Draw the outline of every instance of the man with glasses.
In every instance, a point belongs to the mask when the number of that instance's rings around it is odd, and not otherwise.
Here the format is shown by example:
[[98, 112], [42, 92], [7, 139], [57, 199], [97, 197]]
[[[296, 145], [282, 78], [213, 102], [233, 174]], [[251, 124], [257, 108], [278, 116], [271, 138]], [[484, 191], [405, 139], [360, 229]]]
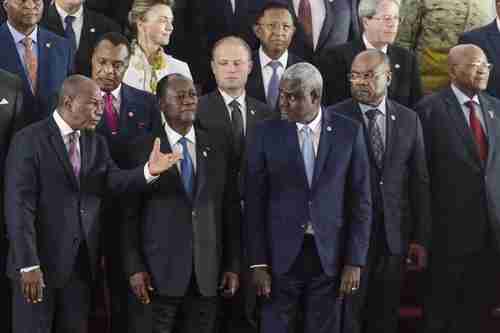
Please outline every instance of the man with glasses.
[[490, 79], [489, 77], [487, 92], [494, 97], [500, 98], [500, 49], [498, 49], [498, 45], [500, 45], [500, 0], [495, 0], [497, 17], [489, 24], [484, 26], [463, 34], [459, 39], [459, 44], [474, 44], [479, 46], [485, 53], [489, 61], [496, 66], [494, 68], [490, 73]]
[[429, 182], [421, 124], [416, 113], [389, 98], [388, 93], [388, 82], [393, 78], [388, 56], [379, 50], [365, 50], [355, 57], [348, 77], [351, 83], [352, 98], [327, 109], [327, 112], [335, 112], [359, 121], [364, 125], [370, 159], [370, 173], [373, 208], [373, 221], [367, 263], [363, 269], [359, 292], [345, 299], [346, 307], [344, 320], [346, 331], [356, 333], [398, 333], [398, 313], [400, 301], [400, 289], [407, 258], [415, 263], [418, 269], [426, 268], [426, 251], [429, 241], [429, 232], [431, 223]]
[[431, 198], [433, 219], [429, 269], [429, 284], [426, 292], [424, 333], [434, 333], [487, 332], [493, 325], [489, 316], [491, 309], [498, 301], [500, 226], [500, 146], [500, 102], [482, 91], [486, 89], [491, 68], [483, 51], [475, 45], [465, 44], [451, 48], [448, 58], [448, 70], [451, 83], [449, 87], [422, 100], [416, 108], [422, 122], [431, 184]]
[[44, 6], [43, 0], [5, 0], [3, 4], [8, 17], [7, 22], [0, 26], [0, 45], [2, 45], [2, 61], [0, 61], [0, 68], [15, 74], [22, 78], [23, 84], [23, 118], [21, 122], [24, 126], [45, 118], [51, 114], [51, 99], [58, 91], [64, 79], [72, 72], [73, 64], [72, 50], [69, 41], [46, 30], [38, 25], [42, 17]]
[[295, 25], [292, 16], [287, 5], [279, 2], [270, 2], [262, 8], [257, 18], [253, 28], [256, 35], [260, 42], [260, 47], [258, 51], [253, 52], [252, 58], [254, 66], [248, 78], [246, 89], [249, 95], [269, 105], [272, 110], [278, 110], [278, 92], [280, 78], [286, 68], [303, 60], [288, 51], [293, 36], [295, 32]]
[[334, 104], [351, 97], [350, 84], [346, 74], [350, 71], [351, 64], [355, 56], [366, 49], [377, 49], [388, 55], [391, 63], [392, 80], [388, 81], [388, 96], [393, 100], [410, 108], [422, 97], [422, 89], [419, 70], [415, 56], [410, 52], [393, 44], [398, 32], [399, 22], [399, 0], [361, 0], [359, 6], [359, 14], [364, 30], [362, 38], [339, 46], [321, 58], [320, 68], [325, 77], [325, 88], [324, 105]]

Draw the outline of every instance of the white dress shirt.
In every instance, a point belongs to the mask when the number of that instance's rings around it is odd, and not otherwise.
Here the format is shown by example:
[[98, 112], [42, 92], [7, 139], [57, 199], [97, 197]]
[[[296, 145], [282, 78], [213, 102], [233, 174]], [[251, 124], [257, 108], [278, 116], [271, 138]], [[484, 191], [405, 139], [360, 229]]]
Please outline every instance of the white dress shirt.
[[[312, 20], [313, 40], [313, 48], [316, 49], [319, 38], [323, 25], [326, 15], [326, 10], [324, 0], [309, 0], [311, 7]], [[298, 18], [299, 12], [299, 8], [300, 0], [293, 0], [293, 4], [295, 12]]]
[[[121, 102], [121, 83], [115, 90], [111, 91], [111, 95], [113, 96], [112, 103], [114, 110], [118, 115], [120, 114]], [[104, 98], [107, 93], [103, 91], [101, 91], [101, 94], [103, 98]]]
[[81, 5], [77, 12], [73, 14], [69, 14], [56, 3], [55, 2], [55, 7], [61, 19], [63, 28], [65, 31], [66, 27], [65, 18], [70, 15], [75, 17], [75, 19], [72, 24], [73, 29], [75, 34], [76, 41], [76, 45], [77, 49], [78, 49], [80, 42], [82, 32], [83, 24], [83, 5]]
[[358, 104], [361, 110], [366, 127], [370, 126], [369, 125], [369, 119], [366, 114], [368, 110], [374, 109], [378, 109], [380, 112], [376, 119], [376, 123], [379, 128], [381, 133], [384, 146], [386, 145], [386, 118], [387, 114], [386, 109], [386, 97], [384, 97], [380, 104], [377, 106], [368, 105], [359, 103]]
[[[183, 136], [170, 127], [168, 123], [165, 119], [163, 113], [161, 113], [162, 121], [164, 125], [164, 129], [168, 140], [173, 152], [178, 152], [183, 154], [183, 150], [182, 146], [178, 141], [183, 138]], [[187, 140], [187, 144], [188, 152], [191, 158], [193, 165], [193, 170], [196, 174], [196, 139], [194, 127], [193, 125], [185, 136], [184, 136]], [[181, 171], [181, 160], [176, 165], [180, 174]]]
[[[268, 86], [271, 79], [273, 73], [273, 69], [268, 64], [273, 60], [264, 53], [262, 46], [259, 49], [259, 57], [263, 82], [265, 93], [266, 99], [268, 95]], [[288, 51], [286, 50], [281, 57], [276, 60], [282, 65], [277, 69], [277, 75], [280, 80], [286, 68], [288, 61]]]
[[233, 14], [235, 13], [236, 7], [236, 0], [230, 0]]
[[245, 134], [246, 132], [246, 125], [247, 121], [246, 116], [247, 118], [246, 111], [247, 107], [246, 106], [246, 94], [244, 91], [242, 95], [238, 96], [240, 97], [235, 98], [229, 95], [225, 92], [223, 90], [219, 89], [219, 91], [222, 96], [226, 106], [229, 116], [230, 119], [232, 119], [232, 109], [229, 105], [232, 101], [236, 99], [240, 105], [240, 110], [242, 115], [243, 123], [243, 128]]
[[[365, 33], [363, 33], [362, 38], [365, 46], [367, 50], [372, 49], [378, 49], [372, 45], [368, 40]], [[385, 45], [379, 50], [385, 54], [387, 54], [388, 44]]]
[[451, 84], [451, 87], [461, 107], [463, 114], [468, 125], [470, 128], [470, 112], [469, 107], [465, 104], [472, 100], [475, 106], [476, 114], [481, 124], [481, 126], [485, 134], [487, 133], [486, 126], [485, 127], [484, 117], [478, 96], [476, 95], [471, 99], [461, 91], [455, 85]]

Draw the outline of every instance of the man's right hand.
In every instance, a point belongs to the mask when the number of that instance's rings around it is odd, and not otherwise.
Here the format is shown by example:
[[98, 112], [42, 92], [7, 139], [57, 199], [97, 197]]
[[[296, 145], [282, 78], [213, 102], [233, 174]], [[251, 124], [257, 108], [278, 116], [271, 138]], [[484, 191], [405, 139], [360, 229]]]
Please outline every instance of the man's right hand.
[[132, 289], [137, 298], [144, 304], [150, 304], [150, 299], [149, 292], [154, 290], [151, 284], [151, 279], [149, 273], [145, 272], [138, 272], [129, 277], [129, 282]]
[[260, 296], [270, 297], [271, 289], [271, 276], [268, 270], [268, 267], [253, 267], [252, 270], [252, 279], [253, 283], [256, 288], [257, 295]]
[[43, 278], [43, 274], [40, 268], [27, 272], [21, 272], [21, 287], [24, 295], [28, 303], [38, 303], [43, 301], [43, 289], [45, 286]]

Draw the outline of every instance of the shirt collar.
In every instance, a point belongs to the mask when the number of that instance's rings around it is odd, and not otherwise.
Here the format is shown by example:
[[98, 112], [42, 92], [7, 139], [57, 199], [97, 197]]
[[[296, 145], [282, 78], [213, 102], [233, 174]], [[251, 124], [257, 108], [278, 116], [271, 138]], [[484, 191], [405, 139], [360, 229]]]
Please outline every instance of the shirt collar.
[[[65, 137], [70, 134], [74, 132], [75, 132], [67, 123], [61, 116], [57, 110], [56, 109], [53, 113], [53, 118], [57, 125], [62, 137]], [[76, 130], [78, 137], [80, 134], [80, 130]]]
[[[365, 45], [366, 49], [376, 49], [376, 47], [375, 47], [370, 43], [366, 37], [366, 34], [363, 33], [362, 38]], [[384, 45], [380, 51], [386, 54], [387, 54], [388, 43], [387, 45]]]
[[[120, 96], [121, 86], [121, 82], [118, 87], [112, 91], [111, 92], [111, 93], [113, 96], [115, 100], [119, 100]], [[103, 96], [107, 94], [106, 92], [102, 91], [101, 90], [102, 96]]]
[[[165, 119], [163, 113], [161, 113], [161, 117], [164, 124], [164, 128], [170, 144], [172, 146], [178, 143], [178, 142], [183, 136], [177, 132], [171, 127], [170, 127], [168, 123]], [[196, 142], [195, 135], [194, 127], [193, 125], [185, 136], [187, 140], [193, 144], [197, 143]]]
[[64, 23], [65, 18], [70, 15], [75, 17], [75, 19], [78, 19], [82, 17], [83, 15], [83, 3], [78, 10], [78, 11], [73, 14], [71, 14], [67, 13], [64, 9], [57, 5], [57, 3], [54, 3], [55, 5], [56, 10]]
[[321, 125], [322, 116], [322, 112], [321, 107], [317, 115], [310, 123], [306, 124], [304, 124], [297, 122], [296, 123], [297, 128], [299, 132], [307, 125], [313, 132], [317, 132], [320, 129]]
[[500, 32], [500, 19], [498, 16], [496, 19], [498, 31]]
[[288, 50], [285, 51], [282, 55], [282, 56], [275, 60], [271, 59], [267, 54], [266, 55], [261, 45], [259, 49], [259, 57], [260, 63], [262, 68], [266, 67], [271, 61], [278, 61], [281, 65], [283, 69], [285, 69], [287, 65], [288, 59]]
[[466, 95], [457, 87], [453, 84], [451, 84], [451, 87], [454, 93], [458, 100], [460, 105], [462, 106], [469, 101], [472, 100], [475, 104], [480, 105], [479, 99], [477, 95], [477, 94], [470, 98]]
[[7, 20], [7, 25], [13, 37], [15, 44], [22, 42], [26, 37], [30, 37], [35, 45], [37, 42], [38, 28], [37, 24], [31, 34], [27, 36], [20, 32], [10, 25], [10, 24]]
[[375, 107], [374, 106], [360, 103], [358, 103], [362, 113], [365, 114], [366, 114], [367, 111], [373, 109], [378, 109], [385, 117], [386, 113], [386, 98], [384, 95], [384, 97], [379, 105]]
[[239, 97], [235, 98], [229, 95], [225, 92], [223, 90], [219, 89], [220, 94], [221, 94], [226, 105], [229, 105], [232, 101], [236, 99], [242, 108], [243, 107], [244, 107], [246, 103], [246, 94], [244, 91]]

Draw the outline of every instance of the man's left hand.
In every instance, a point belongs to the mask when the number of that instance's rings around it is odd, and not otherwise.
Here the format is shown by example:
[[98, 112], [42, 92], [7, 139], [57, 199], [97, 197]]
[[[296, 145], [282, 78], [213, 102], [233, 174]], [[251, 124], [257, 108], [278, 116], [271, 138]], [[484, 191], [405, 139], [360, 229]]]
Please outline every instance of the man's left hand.
[[343, 269], [341, 279], [341, 283], [339, 293], [341, 297], [352, 294], [354, 292], [359, 288], [360, 284], [360, 280], [361, 268], [356, 266], [346, 265]]
[[221, 283], [219, 287], [220, 290], [222, 290], [222, 295], [225, 297], [232, 297], [237, 291], [239, 287], [239, 278], [238, 274], [231, 272], [225, 272], [223, 275]]
[[160, 145], [161, 143], [159, 138], [156, 138], [154, 144], [154, 145], [149, 158], [148, 165], [149, 171], [152, 176], [158, 176], [163, 172], [167, 170], [180, 160], [182, 159], [182, 154], [178, 152], [168, 153], [162, 153], [160, 150]]

